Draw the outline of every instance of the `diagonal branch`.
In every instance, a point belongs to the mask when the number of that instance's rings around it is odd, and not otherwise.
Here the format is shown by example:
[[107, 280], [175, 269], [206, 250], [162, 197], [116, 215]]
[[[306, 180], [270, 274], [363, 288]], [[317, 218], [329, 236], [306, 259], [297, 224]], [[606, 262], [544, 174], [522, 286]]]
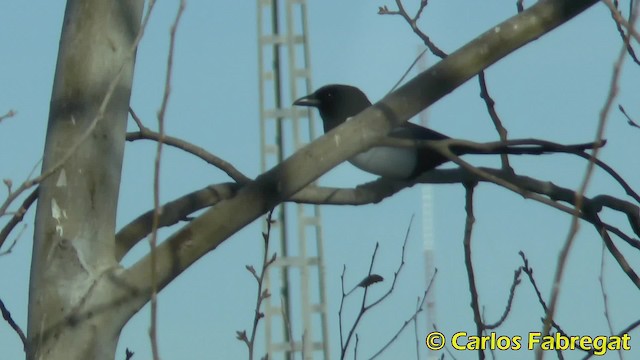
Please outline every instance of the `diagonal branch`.
[[23, 202], [19, 209], [15, 213], [9, 221], [5, 225], [0, 231], [0, 249], [4, 243], [9, 235], [13, 230], [23, 219], [26, 212], [35, 201], [37, 199], [39, 187], [31, 192]]
[[[180, 149], [197, 157], [225, 172], [230, 178], [239, 183], [247, 183], [250, 179], [235, 168], [232, 164], [196, 145], [181, 139], [163, 134], [162, 140], [163, 144]], [[130, 112], [140, 131], [127, 133], [127, 141], [147, 140], [160, 141], [160, 134], [151, 130], [143, 125], [136, 113], [130, 108]]]
[[[492, 182], [486, 178], [479, 176], [473, 172], [463, 168], [434, 170], [424, 174], [413, 182], [398, 181], [382, 178], [350, 188], [321, 187], [313, 185], [308, 186], [289, 198], [287, 202], [330, 205], [362, 205], [378, 203], [400, 191], [415, 184], [415, 182], [432, 184], [458, 184], [471, 181]], [[195, 191], [163, 205], [163, 211], [159, 219], [159, 227], [165, 227], [189, 220], [188, 216], [195, 212], [215, 205], [224, 200], [233, 198], [242, 187], [236, 183], [220, 183]], [[512, 173], [506, 170], [480, 167], [478, 170], [513, 185], [514, 191], [524, 197], [530, 192], [544, 196], [552, 204], [559, 201], [574, 205], [575, 191], [550, 182]], [[136, 244], [150, 233], [153, 211], [150, 210], [121, 229], [116, 236], [116, 254], [118, 261]], [[626, 215], [630, 225], [636, 234], [640, 237], [640, 210], [636, 204], [607, 195], [599, 195], [584, 199], [584, 206], [599, 213], [604, 207]], [[637, 240], [631, 238], [612, 226], [605, 224], [608, 229], [636, 248], [640, 247]], [[570, 213], [570, 209], [558, 208], [559, 210]], [[583, 220], [591, 221], [589, 218], [582, 217]]]
[[[560, 253], [557, 263], [549, 304], [543, 327], [543, 336], [548, 335], [551, 325], [557, 304], [567, 260], [575, 239], [579, 230], [579, 223], [580, 213], [584, 214], [583, 201], [595, 167], [595, 160], [598, 157], [599, 149], [595, 148], [586, 169], [582, 182], [576, 196], [574, 209], [574, 215], [571, 222], [569, 232]], [[609, 91], [599, 117], [598, 126], [596, 132], [596, 141], [601, 141], [604, 136], [604, 131], [608, 116], [614, 100], [618, 92], [618, 83], [622, 67], [624, 63], [626, 46], [629, 45], [630, 37], [629, 33], [625, 38], [624, 45], [620, 51], [617, 60], [614, 64], [610, 82]], [[636, 7], [631, 15], [631, 21], [632, 27], [637, 18], [638, 12]], [[536, 359], [540, 360], [544, 357], [542, 352], [539, 348], [536, 352]], [[626, 273], [630, 275], [629, 271], [623, 267]]]
[[[234, 183], [220, 183], [222, 184], [211, 185], [180, 197], [161, 206], [162, 210], [158, 218], [158, 228], [166, 227], [174, 225], [182, 221], [187, 221], [189, 215], [197, 211], [214, 205], [223, 200], [232, 198], [237, 192], [240, 187]], [[122, 228], [116, 235], [116, 260], [121, 260], [128, 251], [151, 232], [154, 210], [149, 210]]]
[[[450, 92], [479, 72], [515, 50], [536, 39], [575, 16], [595, 3], [595, 0], [543, 0], [522, 13], [500, 24], [410, 81], [349, 121], [333, 130], [301, 149], [284, 161], [247, 184], [233, 198], [220, 202], [217, 206], [206, 211], [159, 245], [156, 254], [159, 264], [157, 275], [158, 289], [162, 289], [177, 276], [206, 253], [213, 250], [236, 232], [282, 202], [288, 199], [339, 163], [372, 146], [382, 138], [394, 127], [410, 118]], [[129, 304], [131, 311], [136, 311], [148, 301], [151, 286], [149, 276], [149, 256], [145, 256], [130, 268], [117, 275], [120, 280], [137, 290], [124, 296], [136, 296]]]

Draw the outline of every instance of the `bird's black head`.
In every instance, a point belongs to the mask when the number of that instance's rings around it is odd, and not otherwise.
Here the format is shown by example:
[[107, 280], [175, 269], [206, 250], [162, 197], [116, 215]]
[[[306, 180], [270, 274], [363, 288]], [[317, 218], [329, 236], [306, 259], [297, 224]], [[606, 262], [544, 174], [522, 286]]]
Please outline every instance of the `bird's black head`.
[[362, 91], [356, 87], [345, 85], [334, 84], [323, 86], [311, 94], [297, 99], [293, 104], [299, 106], [304, 106], [315, 107], [318, 109], [323, 122], [325, 133], [344, 122], [348, 118], [356, 115], [371, 105], [370, 101]]

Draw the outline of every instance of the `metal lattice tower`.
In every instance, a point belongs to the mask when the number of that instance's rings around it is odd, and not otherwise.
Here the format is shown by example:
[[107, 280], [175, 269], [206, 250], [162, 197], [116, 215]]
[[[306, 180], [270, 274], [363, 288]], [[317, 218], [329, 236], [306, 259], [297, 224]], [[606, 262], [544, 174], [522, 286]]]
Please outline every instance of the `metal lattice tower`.
[[[303, 359], [329, 359], [327, 312], [325, 289], [322, 235], [320, 210], [317, 205], [283, 204], [277, 208], [274, 217], [277, 221], [272, 227], [271, 234], [270, 252], [277, 251], [277, 261], [270, 267], [266, 277], [266, 285], [271, 294], [264, 304], [266, 346], [269, 359], [291, 359], [303, 353]], [[259, 91], [261, 144], [261, 169], [265, 171], [280, 162], [315, 137], [314, 122], [311, 112], [293, 109], [291, 105], [296, 98], [311, 92], [311, 75], [307, 43], [306, 0], [258, 0]]]

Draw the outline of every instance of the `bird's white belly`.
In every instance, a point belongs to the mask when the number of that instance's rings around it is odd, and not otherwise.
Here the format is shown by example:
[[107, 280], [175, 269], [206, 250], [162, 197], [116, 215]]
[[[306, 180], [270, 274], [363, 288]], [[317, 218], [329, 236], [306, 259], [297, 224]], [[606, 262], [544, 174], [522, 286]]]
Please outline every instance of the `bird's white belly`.
[[365, 152], [359, 154], [350, 159], [349, 162], [362, 170], [384, 177], [400, 179], [405, 179], [412, 174], [416, 166], [416, 156], [415, 149], [410, 148], [388, 147], [374, 147]]

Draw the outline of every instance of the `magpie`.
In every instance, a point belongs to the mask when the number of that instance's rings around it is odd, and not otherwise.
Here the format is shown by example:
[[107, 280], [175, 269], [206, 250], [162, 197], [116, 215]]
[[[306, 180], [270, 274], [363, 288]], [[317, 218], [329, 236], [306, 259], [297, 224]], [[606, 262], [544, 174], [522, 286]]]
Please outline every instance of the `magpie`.
[[[383, 177], [397, 179], [410, 180], [451, 160], [434, 150], [427, 147], [402, 147], [376, 146], [347, 160], [353, 165], [367, 172]], [[366, 95], [358, 88], [353, 86], [337, 84], [332, 84], [321, 87], [311, 94], [302, 97], [294, 101], [294, 105], [318, 108], [323, 123], [324, 133], [328, 132], [372, 105]], [[409, 122], [405, 122], [391, 130], [388, 137], [420, 141], [424, 140], [444, 140], [450, 138], [438, 132]], [[481, 151], [468, 148], [457, 148], [453, 150], [456, 155], [474, 154], [500, 154], [504, 153], [513, 154], [540, 154], [546, 152], [538, 148], [530, 148], [506, 147], [494, 152]], [[593, 144], [589, 144], [579, 149], [593, 147]]]

